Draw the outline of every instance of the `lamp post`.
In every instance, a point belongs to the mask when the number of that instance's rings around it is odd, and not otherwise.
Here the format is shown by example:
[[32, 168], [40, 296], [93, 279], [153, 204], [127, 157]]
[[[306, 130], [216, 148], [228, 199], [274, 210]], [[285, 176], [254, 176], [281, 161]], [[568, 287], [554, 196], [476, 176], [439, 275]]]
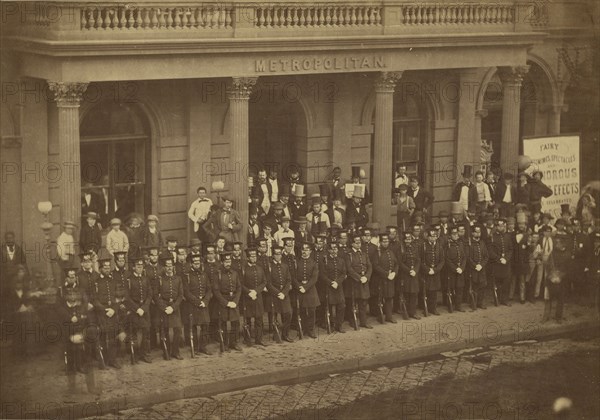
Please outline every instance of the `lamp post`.
[[50, 232], [53, 226], [53, 225], [48, 219], [48, 214], [52, 209], [53, 205], [50, 201], [38, 202], [38, 210], [44, 217], [44, 221], [41, 225], [41, 228], [44, 233], [44, 235], [46, 242], [46, 249], [47, 251], [44, 256], [46, 260], [46, 281], [48, 285], [54, 285], [54, 281], [53, 277], [51, 261], [50, 256]]

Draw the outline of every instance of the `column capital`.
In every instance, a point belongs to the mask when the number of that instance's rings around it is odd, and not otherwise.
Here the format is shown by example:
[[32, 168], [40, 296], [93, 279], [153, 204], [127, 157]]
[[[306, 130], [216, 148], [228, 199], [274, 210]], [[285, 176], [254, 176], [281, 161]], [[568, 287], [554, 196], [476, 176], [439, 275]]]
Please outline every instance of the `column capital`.
[[507, 84], [515, 86], [520, 86], [525, 75], [529, 71], [530, 65], [523, 65], [521, 66], [498, 67], [498, 74], [503, 84]]
[[231, 82], [227, 89], [227, 94], [229, 99], [242, 99], [249, 100], [251, 94], [253, 89], [257, 82], [258, 77], [232, 77]]
[[53, 92], [55, 101], [59, 107], [75, 106], [79, 106], [82, 98], [89, 84], [86, 82], [60, 82], [48, 81], [48, 85], [51, 91]]
[[386, 93], [393, 93], [396, 85], [402, 76], [403, 72], [401, 70], [396, 72], [382, 72], [378, 74], [374, 84], [376, 92]]

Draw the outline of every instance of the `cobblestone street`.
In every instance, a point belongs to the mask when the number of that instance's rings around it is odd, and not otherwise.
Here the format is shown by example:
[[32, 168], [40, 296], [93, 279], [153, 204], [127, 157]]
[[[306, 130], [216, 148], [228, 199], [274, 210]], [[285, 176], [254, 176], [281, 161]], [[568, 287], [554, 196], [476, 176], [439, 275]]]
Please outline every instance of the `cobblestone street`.
[[552, 417], [552, 404], [557, 397], [567, 397], [573, 400], [572, 418], [598, 418], [600, 411], [598, 399], [600, 371], [599, 354], [600, 338], [593, 336], [577, 338], [571, 337], [545, 341], [527, 340], [510, 345], [467, 349], [462, 351], [445, 353], [436, 358], [401, 366], [383, 366], [373, 370], [364, 370], [342, 374], [336, 374], [312, 381], [278, 386], [266, 386], [204, 398], [196, 398], [159, 404], [146, 408], [128, 410], [101, 417], [105, 419], [167, 418], [222, 419], [368, 419], [372, 418], [443, 419], [547, 419]]

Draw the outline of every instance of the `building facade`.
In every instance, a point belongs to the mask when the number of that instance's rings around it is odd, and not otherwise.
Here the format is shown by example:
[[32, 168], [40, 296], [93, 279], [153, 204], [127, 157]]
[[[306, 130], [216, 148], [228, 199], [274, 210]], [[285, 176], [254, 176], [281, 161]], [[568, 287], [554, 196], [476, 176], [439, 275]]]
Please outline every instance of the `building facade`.
[[[464, 164], [482, 165], [482, 153], [491, 158], [491, 165], [514, 173], [522, 136], [587, 130], [581, 141], [596, 136], [596, 146], [586, 150], [597, 153], [597, 124], [578, 129], [569, 101], [577, 98], [574, 81], [589, 80], [597, 44], [597, 4], [583, 0], [552, 2], [513, 1], [448, 3], [444, 2], [276, 2], [188, 3], [167, 0], [126, 5], [117, 2], [3, 3], [2, 198], [0, 205], [2, 231], [14, 230], [32, 255], [40, 245], [42, 216], [36, 211], [38, 201], [52, 201], [53, 239], [57, 236], [61, 220], [81, 220], [81, 193], [89, 188], [103, 188], [108, 215], [124, 216], [132, 211], [159, 216], [161, 230], [185, 241], [193, 234], [186, 213], [199, 185], [205, 185], [213, 198], [228, 192], [246, 221], [249, 176], [259, 167], [276, 167], [282, 176], [299, 167], [310, 195], [337, 165], [348, 179], [352, 165], [364, 168], [372, 198], [372, 218], [385, 226], [394, 218], [390, 198], [394, 168], [401, 162], [435, 195], [434, 213], [450, 207], [451, 192]], [[224, 192], [211, 191], [212, 181], [224, 181]]]

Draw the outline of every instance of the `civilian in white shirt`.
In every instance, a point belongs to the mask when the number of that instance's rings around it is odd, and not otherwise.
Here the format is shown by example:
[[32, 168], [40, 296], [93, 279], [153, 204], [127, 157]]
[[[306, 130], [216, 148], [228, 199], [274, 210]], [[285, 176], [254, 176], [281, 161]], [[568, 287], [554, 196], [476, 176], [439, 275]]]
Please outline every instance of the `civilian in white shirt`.
[[117, 218], [113, 218], [110, 223], [111, 227], [111, 231], [107, 234], [106, 239], [106, 248], [112, 256], [116, 252], [129, 252], [129, 242], [127, 236], [121, 229], [121, 220]]
[[212, 200], [207, 197], [207, 191], [205, 187], [201, 186], [197, 188], [197, 194], [198, 198], [191, 203], [188, 213], [188, 217], [193, 223], [193, 229], [199, 239], [204, 242], [207, 242], [206, 234], [201, 227], [209, 217], [211, 208], [213, 204]]
[[401, 184], [402, 185], [407, 185], [407, 187], [409, 183], [409, 179], [406, 173], [407, 169], [405, 165], [398, 165], [397, 170], [395, 175], [394, 188], [399, 188]]
[[295, 239], [295, 234], [290, 228], [290, 218], [284, 215], [281, 219], [281, 225], [277, 232], [273, 236], [278, 245], [284, 247], [284, 238], [290, 238]]
[[475, 174], [475, 185], [477, 193], [477, 200], [476, 211], [479, 215], [481, 211], [485, 211], [491, 205], [492, 199], [491, 193], [488, 184], [484, 182], [484, 177], [483, 172], [477, 171]]
[[272, 203], [279, 201], [279, 192], [280, 190], [278, 180], [278, 174], [276, 169], [272, 169], [269, 174], [268, 181], [271, 186], [271, 195], [270, 199]]
[[64, 221], [64, 230], [58, 237], [56, 241], [57, 255], [59, 264], [62, 270], [73, 263], [76, 251], [76, 243], [73, 235], [77, 225], [71, 221]]

